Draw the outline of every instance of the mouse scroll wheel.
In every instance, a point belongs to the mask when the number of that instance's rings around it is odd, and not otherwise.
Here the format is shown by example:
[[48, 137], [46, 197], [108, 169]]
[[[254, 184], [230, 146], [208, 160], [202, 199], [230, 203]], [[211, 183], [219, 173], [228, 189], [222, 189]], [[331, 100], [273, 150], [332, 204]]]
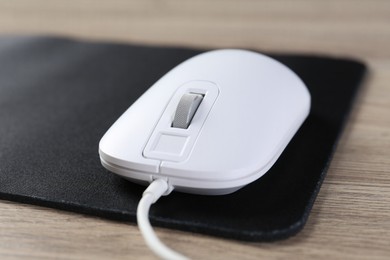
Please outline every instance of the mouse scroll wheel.
[[185, 93], [181, 98], [176, 109], [176, 110], [172, 124], [172, 127], [179, 128], [187, 129], [189, 126], [194, 116], [194, 115], [203, 99], [203, 95], [202, 94], [190, 93]]

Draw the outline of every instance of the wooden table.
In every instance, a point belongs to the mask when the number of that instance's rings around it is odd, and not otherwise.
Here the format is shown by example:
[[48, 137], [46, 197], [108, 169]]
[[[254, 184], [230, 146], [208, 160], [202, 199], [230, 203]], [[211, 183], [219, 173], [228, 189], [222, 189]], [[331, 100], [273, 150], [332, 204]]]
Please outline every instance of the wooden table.
[[[132, 1], [128, 0], [104, 1], [85, 0], [73, 1], [29, 1], [0, 1], [0, 34], [43, 34], [67, 36], [78, 38], [135, 43], [219, 48], [226, 47], [254, 48], [269, 51], [316, 53], [359, 58], [367, 62], [370, 68], [370, 74], [360, 94], [307, 224], [303, 231], [288, 240], [271, 243], [247, 243], [214, 238], [207, 236], [157, 228], [158, 236], [171, 247], [195, 259], [314, 259], [390, 259], [390, 1], [361, 1], [357, 0], [321, 1], [302, 0], [298, 1], [237, 1], [229, 0], [207, 1], [183, 1], [179, 0], [165, 1]], [[40, 207], [4, 201], [0, 201], [0, 259], [21, 258], [100, 259], [155, 258], [145, 246], [136, 225], [123, 223]]]

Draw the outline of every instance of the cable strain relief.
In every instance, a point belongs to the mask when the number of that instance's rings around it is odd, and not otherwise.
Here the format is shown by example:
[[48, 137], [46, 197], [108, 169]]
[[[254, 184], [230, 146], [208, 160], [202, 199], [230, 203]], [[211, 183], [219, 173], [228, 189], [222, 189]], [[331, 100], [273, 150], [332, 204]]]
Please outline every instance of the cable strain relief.
[[173, 186], [169, 184], [169, 180], [164, 178], [159, 177], [157, 178], [153, 178], [153, 180], [151, 183], [143, 193], [143, 196], [150, 194], [152, 197], [153, 198], [152, 203], [155, 203], [161, 196], [165, 196], [170, 194], [174, 188], [173, 187]]

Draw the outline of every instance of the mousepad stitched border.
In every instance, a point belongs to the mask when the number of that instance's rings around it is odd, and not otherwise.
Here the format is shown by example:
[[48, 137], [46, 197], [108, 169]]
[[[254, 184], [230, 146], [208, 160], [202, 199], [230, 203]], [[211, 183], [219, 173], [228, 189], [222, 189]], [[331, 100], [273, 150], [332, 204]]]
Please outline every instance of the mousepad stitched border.
[[[63, 38], [2, 36], [0, 40], [0, 198], [8, 200], [45, 206], [118, 220], [136, 222], [136, 207], [145, 187], [127, 181], [107, 171], [101, 166], [98, 154], [98, 142], [105, 132], [126, 109], [146, 90], [163, 75], [179, 63], [204, 51], [182, 48], [115, 44], [77, 41]], [[283, 54], [268, 54], [286, 65], [298, 74], [306, 84], [312, 96], [312, 108], [308, 118], [276, 163], [266, 175], [233, 194], [221, 196], [203, 196], [173, 192], [170, 196], [161, 198], [150, 210], [150, 219], [154, 225], [241, 240], [268, 241], [289, 237], [303, 228], [321, 185], [353, 101], [366, 70], [364, 64], [354, 60], [315, 56]]]

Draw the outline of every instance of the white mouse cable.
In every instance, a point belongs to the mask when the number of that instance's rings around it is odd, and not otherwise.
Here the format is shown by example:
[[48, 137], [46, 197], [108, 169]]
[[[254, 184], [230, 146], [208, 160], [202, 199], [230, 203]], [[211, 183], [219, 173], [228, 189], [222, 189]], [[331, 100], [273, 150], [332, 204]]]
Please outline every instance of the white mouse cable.
[[162, 243], [156, 235], [149, 221], [149, 210], [152, 204], [156, 202], [161, 196], [170, 191], [170, 187], [166, 180], [160, 179], [156, 179], [151, 183], [143, 193], [142, 197], [138, 205], [137, 210], [137, 218], [138, 226], [145, 241], [149, 248], [158, 256], [163, 259], [178, 260], [184, 260], [188, 258], [183, 255], [171, 249]]

